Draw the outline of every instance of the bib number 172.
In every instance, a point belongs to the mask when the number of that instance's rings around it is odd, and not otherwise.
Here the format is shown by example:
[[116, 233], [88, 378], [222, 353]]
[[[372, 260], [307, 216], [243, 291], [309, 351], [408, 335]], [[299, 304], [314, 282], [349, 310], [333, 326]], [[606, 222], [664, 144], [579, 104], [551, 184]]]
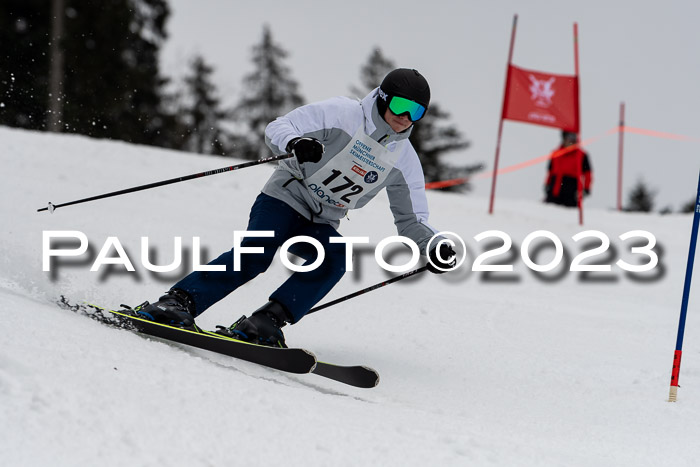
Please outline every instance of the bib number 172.
[[339, 198], [346, 203], [351, 203], [350, 196], [354, 196], [359, 194], [363, 191], [363, 187], [354, 183], [355, 182], [346, 176], [342, 176], [343, 182], [338, 179], [339, 184], [331, 188], [329, 185], [342, 175], [341, 170], [333, 169], [330, 176], [325, 179], [322, 184], [329, 187], [329, 191], [332, 193], [338, 193], [344, 191], [350, 191]]

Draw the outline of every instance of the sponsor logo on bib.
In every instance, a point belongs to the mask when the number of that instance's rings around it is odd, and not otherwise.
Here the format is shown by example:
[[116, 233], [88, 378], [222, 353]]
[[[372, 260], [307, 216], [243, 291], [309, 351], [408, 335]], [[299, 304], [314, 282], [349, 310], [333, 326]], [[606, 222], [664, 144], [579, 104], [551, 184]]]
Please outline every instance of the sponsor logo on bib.
[[378, 173], [375, 171], [371, 171], [367, 173], [366, 174], [364, 178], [364, 182], [369, 184], [374, 183], [378, 180]]
[[359, 166], [358, 165], [354, 165], [351, 170], [356, 173], [362, 176], [363, 176], [368, 173], [367, 172], [367, 171], [363, 169]]

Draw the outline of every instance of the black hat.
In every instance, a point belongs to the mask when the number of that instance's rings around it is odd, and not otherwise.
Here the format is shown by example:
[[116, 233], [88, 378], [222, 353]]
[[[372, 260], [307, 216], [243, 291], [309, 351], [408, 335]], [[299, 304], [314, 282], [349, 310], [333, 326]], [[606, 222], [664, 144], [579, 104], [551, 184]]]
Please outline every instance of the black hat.
[[380, 85], [379, 95], [377, 100], [381, 116], [385, 112], [390, 97], [399, 96], [413, 101], [423, 105], [427, 110], [430, 100], [430, 89], [427, 80], [415, 69], [398, 68], [388, 73]]

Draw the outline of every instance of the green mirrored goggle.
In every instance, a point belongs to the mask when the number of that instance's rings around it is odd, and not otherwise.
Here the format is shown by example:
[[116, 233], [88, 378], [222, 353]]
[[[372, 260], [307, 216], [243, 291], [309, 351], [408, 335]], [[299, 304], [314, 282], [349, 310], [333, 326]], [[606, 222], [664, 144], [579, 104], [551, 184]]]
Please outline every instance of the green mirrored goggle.
[[398, 96], [393, 96], [390, 100], [388, 106], [392, 113], [398, 116], [407, 113], [410, 120], [414, 122], [419, 120], [425, 115], [426, 107], [414, 101]]

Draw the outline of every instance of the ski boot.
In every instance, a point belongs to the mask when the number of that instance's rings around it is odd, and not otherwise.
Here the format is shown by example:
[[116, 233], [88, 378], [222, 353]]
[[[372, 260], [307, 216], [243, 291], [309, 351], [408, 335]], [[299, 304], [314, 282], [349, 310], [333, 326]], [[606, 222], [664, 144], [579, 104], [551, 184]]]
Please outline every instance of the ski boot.
[[265, 346], [287, 348], [285, 341], [284, 335], [281, 329], [286, 323], [292, 320], [282, 304], [271, 300], [253, 313], [249, 318], [244, 315], [229, 327], [217, 326], [217, 333], [229, 337], [239, 340]]
[[133, 310], [138, 316], [160, 323], [170, 325], [185, 327], [193, 327], [195, 323], [194, 320], [195, 306], [188, 294], [182, 290], [176, 289], [171, 289], [158, 299], [155, 303], [151, 304], [147, 302], [137, 307]]

